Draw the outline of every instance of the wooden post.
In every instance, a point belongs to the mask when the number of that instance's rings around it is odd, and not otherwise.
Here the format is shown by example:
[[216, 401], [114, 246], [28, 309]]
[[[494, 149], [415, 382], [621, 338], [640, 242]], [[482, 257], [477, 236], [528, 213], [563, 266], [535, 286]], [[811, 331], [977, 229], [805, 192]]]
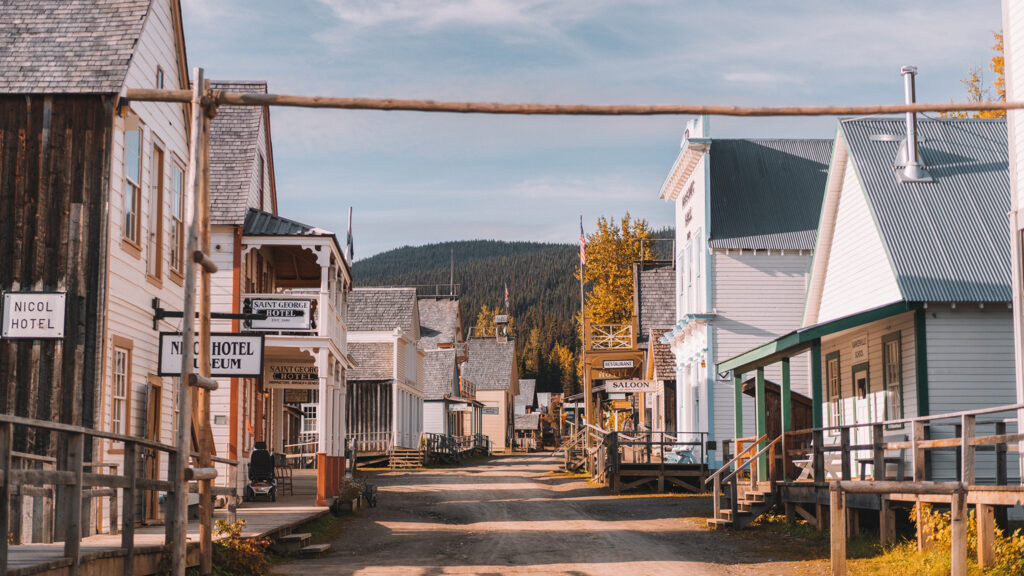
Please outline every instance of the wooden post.
[[10, 532], [11, 519], [10, 514], [10, 507], [12, 460], [13, 425], [9, 423], [0, 423], [0, 476], [0, 520], [0, 550], [0, 573], [7, 574], [9, 558], [8, 541], [7, 536]]
[[891, 545], [895, 543], [895, 513], [891, 501], [888, 497], [883, 495], [881, 498], [879, 533], [880, 531], [880, 542], [883, 547]]
[[[734, 434], [736, 439], [743, 438], [743, 414], [742, 373], [734, 372]], [[737, 455], [739, 452], [739, 447], [737, 446]], [[723, 463], [729, 461], [723, 459]]]
[[788, 464], [789, 460], [788, 451], [789, 447], [786, 434], [792, 430], [792, 401], [790, 367], [790, 358], [784, 358], [781, 363], [782, 374], [781, 393], [781, 415], [782, 427], [781, 429], [783, 438], [780, 442], [782, 458], [782, 469], [781, 478], [783, 481], [787, 480]]
[[843, 427], [840, 429], [841, 467], [842, 481], [847, 481], [851, 480], [852, 474], [851, 470], [850, 447], [850, 427]]
[[609, 434], [608, 454], [610, 461], [611, 472], [609, 482], [612, 493], [617, 493], [620, 488], [618, 465], [619, 458], [618, 447], [618, 432], [612, 430]]
[[717, 519], [721, 519], [721, 474], [715, 474], [713, 482], [713, 491], [712, 495], [713, 509], [713, 518]]
[[[756, 435], [758, 439], [766, 434], [766, 407], [765, 388], [764, 367], [758, 367], [756, 373]], [[767, 455], [763, 453], [757, 458], [757, 480], [764, 481], [768, 480], [768, 476]], [[756, 450], [760, 451], [765, 445], [766, 440], [757, 444]]]
[[995, 506], [976, 504], [977, 538], [978, 566], [982, 571], [995, 565], [994, 538], [995, 540]]
[[[872, 426], [873, 464], [873, 472], [872, 476], [875, 481], [882, 481], [886, 480], [886, 474], [884, 440], [884, 424], [876, 424]], [[862, 481], [866, 478], [860, 478]]]
[[814, 341], [811, 348], [810, 359], [812, 410], [812, 428], [821, 428], [823, 425], [823, 411], [822, 406], [823, 402], [822, 381], [822, 367], [821, 344], [820, 339]]
[[[200, 158], [201, 174], [196, 202], [198, 210], [195, 219], [198, 229], [199, 250], [208, 257], [210, 253], [210, 207], [209, 190], [210, 168], [209, 158], [210, 146], [210, 121], [215, 112], [212, 106], [203, 111], [201, 121]], [[201, 265], [200, 276], [198, 337], [199, 343], [199, 357], [198, 368], [200, 376], [209, 378], [211, 374], [211, 325], [211, 272]], [[208, 576], [212, 573], [212, 534], [213, 510], [212, 481], [208, 479], [199, 480], [199, 491], [200, 575]], [[214, 449], [210, 424], [210, 391], [200, 387], [197, 391], [198, 396], [196, 420], [198, 424], [198, 466], [203, 469], [212, 467], [211, 455]], [[207, 95], [211, 94], [209, 81], [204, 81], [203, 92]], [[326, 313], [325, 309], [321, 306], [321, 313]]]
[[846, 519], [844, 494], [839, 488], [838, 483], [832, 482], [830, 489], [830, 529], [831, 551], [831, 562], [832, 576], [846, 576]]
[[168, 522], [173, 524], [172, 529], [173, 535], [171, 556], [172, 564], [171, 576], [185, 576], [187, 561], [188, 486], [185, 476], [185, 471], [191, 454], [192, 410], [191, 392], [187, 376], [194, 372], [194, 346], [196, 266], [192, 258], [198, 247], [199, 186], [201, 163], [201, 145], [203, 114], [201, 99], [204, 85], [203, 68], [194, 68], [193, 73], [193, 90], [191, 108], [190, 157], [188, 165], [185, 191], [193, 200], [192, 220], [187, 233], [182, 326], [182, 358], [180, 374], [177, 384], [179, 388], [179, 413], [177, 435], [175, 444], [177, 453], [175, 474], [172, 480], [175, 486], [176, 497], [174, 501], [175, 507]]
[[62, 513], [66, 522], [65, 531], [64, 556], [70, 559], [71, 563], [69, 573], [73, 575], [78, 575], [80, 564], [80, 550], [82, 531], [82, 488], [84, 453], [84, 434], [75, 432], [68, 432], [66, 440], [66, 459], [68, 470], [74, 477], [74, 483], [65, 487], [65, 508]]
[[958, 490], [952, 495], [951, 508], [951, 576], [967, 576], [967, 560], [968, 552], [967, 529], [967, 502], [965, 490]]
[[961, 480], [965, 486], [972, 486], [975, 482], [975, 475], [976, 451], [975, 446], [970, 444], [970, 440], [975, 437], [976, 427], [976, 416], [964, 414], [961, 418], [961, 444], [960, 448], [961, 458]]
[[920, 446], [920, 442], [924, 440], [925, 423], [921, 421], [914, 421], [912, 424], [912, 435], [911, 439], [912, 445], [912, 477], [914, 482], [921, 482], [925, 481], [925, 452], [924, 448]]
[[815, 428], [812, 432], [812, 457], [813, 475], [814, 483], [818, 485], [825, 483], [824, 455], [824, 431], [820, 428]]
[[136, 504], [136, 475], [137, 448], [136, 444], [126, 441], [123, 455], [124, 463], [123, 473], [129, 484], [122, 491], [124, 503], [122, 507], [121, 528], [121, 547], [126, 549], [126, 554], [124, 560], [124, 576], [132, 576], [134, 572], [134, 547]]

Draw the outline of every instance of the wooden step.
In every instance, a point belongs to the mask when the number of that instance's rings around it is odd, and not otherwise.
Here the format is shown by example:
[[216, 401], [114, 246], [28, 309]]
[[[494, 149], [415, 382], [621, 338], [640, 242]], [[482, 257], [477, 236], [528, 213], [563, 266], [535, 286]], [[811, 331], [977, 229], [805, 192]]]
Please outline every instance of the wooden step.
[[275, 552], [282, 555], [292, 555], [298, 552], [309, 543], [312, 533], [293, 533], [277, 537], [274, 543], [269, 547]]
[[315, 556], [331, 551], [331, 544], [327, 543], [323, 543], [321, 544], [316, 544], [305, 546], [299, 550], [299, 554], [303, 556]]
[[720, 519], [712, 518], [707, 518], [707, 524], [710, 529], [731, 528], [733, 524], [731, 520]]

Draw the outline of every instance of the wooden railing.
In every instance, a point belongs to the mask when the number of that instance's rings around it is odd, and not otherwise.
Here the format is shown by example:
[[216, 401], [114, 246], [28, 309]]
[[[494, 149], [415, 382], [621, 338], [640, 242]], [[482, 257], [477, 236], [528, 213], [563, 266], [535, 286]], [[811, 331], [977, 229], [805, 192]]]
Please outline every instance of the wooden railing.
[[475, 451], [480, 451], [485, 454], [490, 454], [490, 441], [484, 434], [455, 436], [433, 433], [424, 433], [423, 438], [424, 453], [429, 461], [443, 461], [454, 463], [470, 455]]
[[[117, 434], [64, 424], [0, 414], [0, 535], [0, 573], [6, 573], [9, 562], [9, 545], [7, 536], [11, 531], [11, 497], [17, 494], [54, 496], [56, 540], [64, 542], [64, 557], [69, 561], [69, 573], [77, 573], [81, 562], [81, 544], [88, 522], [89, 501], [93, 498], [117, 498], [117, 489], [121, 489], [120, 506], [112, 502], [112, 519], [116, 519], [119, 507], [121, 521], [111, 523], [115, 534], [119, 523], [122, 547], [125, 551], [125, 574], [134, 573], [135, 529], [141, 511], [136, 509], [137, 495], [145, 491], [165, 492], [169, 511], [174, 509], [174, 500], [199, 489], [194, 480], [216, 476], [216, 470], [201, 468], [186, 468], [187, 483], [183, 485], [173, 477], [178, 452], [175, 447], [142, 438]], [[56, 439], [57, 457], [53, 458], [17, 453], [13, 450], [15, 430], [30, 430], [53, 435]], [[86, 461], [87, 438], [91, 442], [113, 441], [123, 444], [123, 466]], [[140, 477], [137, 462], [143, 449], [167, 456], [166, 480]], [[174, 518], [168, 518], [165, 527], [165, 542], [171, 543], [180, 529]], [[42, 468], [14, 468], [14, 458], [44, 464]], [[213, 495], [235, 496], [236, 488], [232, 486], [213, 487]], [[237, 466], [234, 460], [215, 458], [215, 462]], [[111, 472], [99, 473], [94, 470], [106, 467]]]
[[634, 334], [632, 324], [590, 324], [590, 345], [591, 349], [600, 350], [610, 350], [633, 349], [635, 346]]
[[386, 452], [392, 447], [393, 437], [391, 431], [376, 431], [374, 432], [367, 432], [349, 433], [347, 436], [346, 446], [349, 442], [353, 442], [355, 447], [358, 452], [376, 452], [381, 453]]

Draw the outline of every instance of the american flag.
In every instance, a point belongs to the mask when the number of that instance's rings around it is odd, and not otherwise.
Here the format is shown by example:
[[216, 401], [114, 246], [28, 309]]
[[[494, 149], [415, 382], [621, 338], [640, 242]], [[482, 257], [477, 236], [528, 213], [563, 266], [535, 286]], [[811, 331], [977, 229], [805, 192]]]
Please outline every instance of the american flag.
[[509, 293], [507, 285], [507, 283], [505, 283], [504, 287], [505, 291], [505, 295], [504, 302], [505, 307], [508, 308], [509, 304]]
[[586, 264], [586, 257], [585, 252], [586, 242], [581, 215], [580, 220], [580, 260], [581, 266]]

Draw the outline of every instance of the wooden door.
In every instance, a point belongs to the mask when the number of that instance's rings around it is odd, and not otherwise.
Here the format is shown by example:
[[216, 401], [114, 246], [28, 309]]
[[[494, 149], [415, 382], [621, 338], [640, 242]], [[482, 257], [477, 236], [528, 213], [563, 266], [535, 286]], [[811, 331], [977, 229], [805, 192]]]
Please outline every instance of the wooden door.
[[[867, 363], [855, 365], [852, 370], [854, 413], [854, 419], [857, 424], [871, 423], [873, 416], [871, 406], [873, 399], [869, 376], [869, 367]], [[872, 440], [871, 435], [872, 431], [870, 427], [861, 426], [855, 429], [851, 437], [851, 444], [871, 444]], [[851, 467], [855, 474], [860, 472], [856, 459], [869, 457], [871, 451], [855, 451]]]
[[[162, 382], [158, 377], [150, 376], [147, 396], [145, 438], [155, 442], [161, 442], [161, 436], [160, 431], [162, 419]], [[142, 470], [143, 478], [157, 480], [160, 476], [160, 462], [159, 453], [153, 450], [143, 450], [144, 457]], [[159, 491], [146, 491], [144, 500], [145, 516], [145, 522], [155, 522], [160, 520]]]

